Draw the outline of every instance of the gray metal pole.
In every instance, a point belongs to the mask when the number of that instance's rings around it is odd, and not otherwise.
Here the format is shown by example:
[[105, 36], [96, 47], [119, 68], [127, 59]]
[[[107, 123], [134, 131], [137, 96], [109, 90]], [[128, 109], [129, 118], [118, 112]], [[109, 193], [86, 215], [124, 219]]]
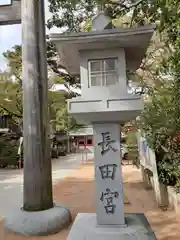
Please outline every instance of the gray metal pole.
[[53, 207], [52, 188], [52, 180], [51, 165], [48, 136], [48, 117], [47, 88], [47, 66], [45, 34], [44, 4], [44, 0], [22, 0], [22, 57], [23, 65], [22, 69], [23, 89], [23, 123], [24, 145], [24, 203], [23, 207], [25, 211], [39, 211], [51, 208]]

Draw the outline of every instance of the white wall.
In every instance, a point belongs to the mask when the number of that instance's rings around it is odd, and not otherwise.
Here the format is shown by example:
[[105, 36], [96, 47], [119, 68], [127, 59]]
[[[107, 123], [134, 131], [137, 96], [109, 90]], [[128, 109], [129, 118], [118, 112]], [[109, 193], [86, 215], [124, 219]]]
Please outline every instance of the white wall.
[[[143, 136], [142, 138], [140, 131], [137, 133], [137, 137], [139, 152], [139, 154], [141, 169], [142, 178], [146, 186], [149, 185], [150, 185], [153, 187], [156, 199], [157, 204], [160, 206], [167, 206], [168, 204], [168, 197], [167, 190], [166, 186], [160, 183], [159, 181], [157, 169], [156, 160], [155, 154], [153, 150], [148, 146], [147, 141]], [[146, 170], [148, 170], [147, 169], [151, 171], [153, 175], [151, 178], [151, 180]]]

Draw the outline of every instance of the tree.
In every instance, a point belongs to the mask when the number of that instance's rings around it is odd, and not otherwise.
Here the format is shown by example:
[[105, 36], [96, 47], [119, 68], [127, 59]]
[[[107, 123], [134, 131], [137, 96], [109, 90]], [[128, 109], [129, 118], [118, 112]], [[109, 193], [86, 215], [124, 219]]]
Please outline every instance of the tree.
[[[50, 28], [54, 26], [56, 26], [60, 28], [64, 28], [62, 27], [68, 28], [68, 31], [76, 31], [76, 32], [80, 31], [81, 26], [79, 25], [83, 22], [88, 20], [92, 18], [93, 14], [94, 6], [95, 6], [97, 1], [82, 0], [76, 1], [77, 0], [69, 1], [71, 0], [63, 1], [58, 0], [58, 1], [49, 0], [50, 6], [49, 4], [49, 9], [51, 13], [53, 13], [52, 19], [48, 20], [48, 27]], [[60, 12], [62, 13], [60, 15], [59, 11]]]
[[4, 57], [8, 60], [8, 67], [10, 68], [10, 72], [15, 76], [17, 80], [20, 80], [21, 79], [22, 65], [22, 49], [20, 45], [16, 45], [11, 49], [13, 50], [7, 50], [7, 51], [3, 53]]
[[23, 108], [22, 110], [22, 91], [21, 91], [18, 83], [17, 82], [13, 82], [11, 74], [8, 72], [4, 72], [0, 73], [1, 76], [0, 81], [0, 114], [5, 115], [9, 115], [17, 126], [21, 126], [21, 120]]
[[[15, 45], [12, 50], [9, 50], [4, 53], [5, 58], [7, 59], [8, 63], [9, 72], [1, 73], [9, 77], [3, 77], [0, 81], [1, 86], [0, 103], [0, 109], [2, 113], [7, 114], [13, 117], [14, 122], [17, 124], [21, 124], [22, 120], [23, 109], [22, 102], [22, 84], [21, 73], [22, 69], [21, 46]], [[56, 52], [54, 46], [50, 42], [47, 47], [48, 51], [48, 57], [49, 69], [52, 73], [48, 80], [49, 90], [55, 83], [63, 84], [67, 87], [67, 91], [53, 92], [49, 91], [48, 97], [48, 101], [50, 116], [50, 124], [55, 132], [58, 128], [59, 129], [67, 130], [67, 122], [66, 124], [67, 119], [72, 119], [68, 116], [66, 100], [76, 95], [69, 88], [69, 82], [70, 78], [68, 74], [64, 75], [59, 72], [56, 57]], [[14, 82], [10, 79], [12, 75], [15, 77]], [[68, 120], [69, 128], [73, 127]], [[57, 69], [54, 71], [57, 73], [54, 73], [53, 69]], [[72, 121], [75, 122], [74, 118]]]
[[[164, 93], [158, 100], [157, 98], [157, 93], [154, 94], [150, 105], [146, 107], [141, 117], [141, 120], [143, 124], [143, 129], [149, 141], [149, 144], [154, 143], [151, 145], [155, 148], [158, 166], [160, 180], [169, 185], [173, 185], [178, 193], [180, 190], [180, 149], [179, 151], [180, 141], [179, 135], [180, 129], [180, 66], [179, 62], [180, 56], [180, 38], [179, 23], [180, 25], [179, 1], [146, 1], [143, 5], [141, 4], [134, 10], [133, 21], [139, 23], [140, 21], [143, 25], [144, 21], [157, 23], [157, 29], [163, 39], [165, 44], [164, 48], [168, 49], [168, 56], [165, 61], [160, 62], [161, 73], [166, 76], [169, 80], [172, 80], [171, 87], [166, 94], [170, 96], [170, 102], [165, 101]], [[149, 136], [148, 126], [151, 126], [151, 133]], [[153, 112], [153, 102], [156, 101], [155, 107]], [[151, 124], [148, 119], [151, 118]]]
[[98, 8], [101, 9], [105, 10], [106, 14], [110, 16], [114, 19], [118, 18], [117, 17], [125, 15], [125, 14], [133, 9], [134, 9], [140, 5], [145, 1], [141, 0], [137, 0], [136, 2], [132, 0], [115, 1], [111, 0], [96, 0], [92, 1], [86, 0], [72, 0], [74, 1], [66, 0], [63, 1], [59, 0], [55, 1], [53, 0], [49, 0], [49, 10], [52, 14], [52, 18], [48, 20], [48, 27], [50, 28], [54, 26], [67, 29], [69, 31], [74, 31], [76, 32], [81, 31], [81, 24], [88, 21], [89, 19], [90, 21], [95, 14], [95, 13]]
[[[69, 94], [63, 91], [64, 92], [49, 92], [49, 107], [50, 123], [51, 127], [54, 132], [60, 129], [60, 130], [64, 130], [65, 128], [65, 119], [67, 118], [66, 105], [66, 100]], [[59, 126], [60, 124], [60, 128]]]

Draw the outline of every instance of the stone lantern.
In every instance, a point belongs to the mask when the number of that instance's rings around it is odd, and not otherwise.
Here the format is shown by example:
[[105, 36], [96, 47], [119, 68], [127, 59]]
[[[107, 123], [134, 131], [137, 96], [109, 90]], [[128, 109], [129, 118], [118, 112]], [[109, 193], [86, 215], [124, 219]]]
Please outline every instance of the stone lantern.
[[51, 39], [56, 45], [60, 56], [61, 62], [66, 68], [69, 73], [73, 75], [80, 75], [82, 95], [68, 101], [68, 105], [69, 113], [80, 122], [90, 123], [93, 125], [94, 137], [94, 147], [95, 151], [94, 156], [95, 175], [96, 189], [96, 214], [78, 214], [74, 224], [68, 237], [68, 240], [79, 239], [77, 240], [88, 239], [113, 239], [125, 239], [129, 240], [133, 239], [156, 239], [154, 234], [150, 228], [144, 215], [142, 214], [124, 214], [123, 192], [122, 175], [120, 153], [120, 124], [136, 118], [140, 113], [143, 108], [143, 103], [141, 97], [128, 93], [126, 71], [136, 71], [139, 67], [144, 56], [155, 27], [154, 25], [150, 25], [137, 28], [128, 28], [124, 29], [118, 28], [114, 28], [111, 20], [101, 12], [92, 19], [92, 31], [90, 32], [51, 34]]

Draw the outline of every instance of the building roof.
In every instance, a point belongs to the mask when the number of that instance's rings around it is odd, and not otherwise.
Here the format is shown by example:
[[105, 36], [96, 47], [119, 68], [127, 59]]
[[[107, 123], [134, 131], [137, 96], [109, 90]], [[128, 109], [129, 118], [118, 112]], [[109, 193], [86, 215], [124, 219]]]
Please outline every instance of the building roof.
[[74, 130], [73, 130], [69, 132], [69, 136], [92, 136], [93, 134], [93, 127], [90, 125], [84, 127]]

